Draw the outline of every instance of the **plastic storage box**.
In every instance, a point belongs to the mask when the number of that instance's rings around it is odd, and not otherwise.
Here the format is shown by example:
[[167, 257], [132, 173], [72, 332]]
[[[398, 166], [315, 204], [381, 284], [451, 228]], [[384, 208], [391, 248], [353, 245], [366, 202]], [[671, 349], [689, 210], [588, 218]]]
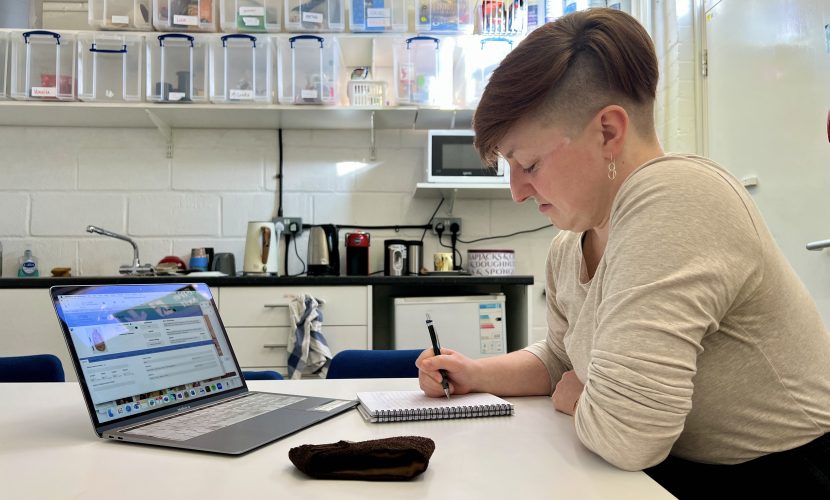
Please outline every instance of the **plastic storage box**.
[[217, 0], [153, 0], [153, 25], [156, 30], [165, 31], [210, 32], [217, 31]]
[[342, 32], [345, 28], [344, 0], [285, 0], [285, 30], [291, 32]]
[[75, 66], [76, 42], [73, 34], [42, 30], [11, 33], [11, 97], [15, 99], [34, 100], [75, 100], [76, 92]]
[[453, 48], [450, 39], [440, 39], [429, 36], [417, 36], [400, 40], [396, 45], [394, 56], [395, 70], [394, 70], [397, 99], [399, 104], [413, 104], [431, 106], [447, 106], [451, 104], [452, 98], [452, 60]]
[[405, 0], [351, 0], [350, 21], [350, 30], [354, 32], [406, 32], [408, 27], [407, 5]]
[[239, 33], [215, 37], [210, 48], [211, 66], [210, 93], [212, 102], [225, 103], [243, 103], [248, 102], [273, 103], [275, 95], [275, 81], [276, 73], [274, 45], [276, 38], [265, 35], [256, 35]]
[[472, 34], [474, 27], [474, 17], [473, 13], [476, 0], [417, 0], [415, 6], [415, 14], [416, 18], [415, 27], [417, 32], [422, 33], [426, 32], [440, 34]]
[[222, 31], [232, 33], [239, 32], [243, 33], [248, 32], [252, 33], [261, 32], [279, 32], [281, 28], [281, 12], [283, 5], [283, 0], [220, 0], [220, 24]]
[[142, 100], [143, 37], [139, 35], [100, 32], [78, 34], [78, 98], [83, 101], [112, 101], [117, 102]]
[[88, 21], [90, 26], [96, 29], [109, 30], [152, 30], [152, 0], [88, 0]]
[[456, 52], [458, 56], [455, 66], [453, 101], [455, 105], [464, 108], [473, 108], [477, 106], [486, 85], [492, 73], [508, 53], [518, 44], [519, 40], [507, 37], [466, 36], [456, 40], [459, 48]]
[[339, 80], [339, 48], [335, 38], [312, 35], [296, 35], [288, 38], [281, 46], [282, 83], [280, 102], [284, 104], [338, 104], [340, 94], [338, 86]]
[[518, 0], [481, 0], [477, 7], [479, 23], [479, 33], [486, 35], [520, 35], [525, 33], [527, 29], [527, 6], [525, 2]]
[[9, 90], [8, 86], [9, 74], [9, 40], [8, 32], [0, 32], [0, 100], [6, 100], [9, 96]]
[[171, 33], [154, 36], [148, 36], [145, 40], [147, 59], [146, 92], [147, 100], [161, 102], [206, 102], [208, 87], [208, 50], [204, 39], [197, 35], [178, 33]]

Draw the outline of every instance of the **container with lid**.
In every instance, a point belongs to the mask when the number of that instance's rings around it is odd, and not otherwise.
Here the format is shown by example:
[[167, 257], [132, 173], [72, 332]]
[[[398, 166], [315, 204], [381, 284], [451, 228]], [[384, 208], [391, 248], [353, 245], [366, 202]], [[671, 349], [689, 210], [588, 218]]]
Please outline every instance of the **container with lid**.
[[345, 19], [344, 0], [285, 0], [285, 30], [291, 32], [341, 32], [345, 30]]
[[217, 31], [216, 0], [153, 0], [153, 26], [156, 30], [163, 31], [212, 32]]
[[282, 79], [280, 94], [280, 104], [322, 104], [329, 105], [338, 104], [340, 96], [338, 72], [340, 67], [340, 56], [337, 40], [333, 37], [306, 34], [294, 36], [280, 40], [280, 59]]
[[117, 102], [142, 101], [143, 53], [143, 37], [139, 34], [104, 32], [89, 32], [78, 35], [78, 96], [81, 101], [102, 101]]
[[76, 100], [76, 76], [75, 72], [76, 42], [75, 35], [70, 33], [44, 30], [33, 30], [11, 34], [12, 51], [11, 58], [11, 97], [15, 99], [30, 100]]
[[351, 0], [350, 21], [350, 31], [355, 32], [406, 32], [408, 27], [407, 6], [406, 0]]
[[220, 0], [219, 14], [220, 24], [222, 31], [232, 33], [247, 33], [280, 32], [281, 26], [283, 0]]
[[208, 84], [208, 53], [205, 39], [197, 35], [177, 33], [155, 35], [148, 36], [145, 41], [147, 57], [146, 80], [146, 94], [148, 100], [159, 102], [207, 102]]
[[275, 45], [276, 37], [260, 34], [235, 33], [214, 37], [210, 49], [211, 66], [210, 86], [211, 101], [219, 103], [273, 103], [276, 95], [276, 52]]
[[152, 31], [152, 0], [88, 0], [88, 22], [91, 27], [101, 30], [131, 30]]

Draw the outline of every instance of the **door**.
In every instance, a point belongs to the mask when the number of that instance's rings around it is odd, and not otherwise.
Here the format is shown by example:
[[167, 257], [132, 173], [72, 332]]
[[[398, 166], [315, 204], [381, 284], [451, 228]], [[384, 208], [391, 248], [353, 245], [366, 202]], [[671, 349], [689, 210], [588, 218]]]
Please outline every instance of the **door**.
[[757, 177], [757, 186], [749, 188], [776, 241], [816, 301], [826, 324], [830, 326], [830, 251], [806, 251], [805, 244], [811, 241], [830, 239], [830, 147], [827, 122], [830, 103], [830, 45], [826, 39], [825, 25], [830, 23], [830, 3], [825, 0], [770, 1], [766, 0], [706, 0], [705, 5], [704, 34], [708, 68], [704, 83], [706, 98], [708, 155], [741, 179]]

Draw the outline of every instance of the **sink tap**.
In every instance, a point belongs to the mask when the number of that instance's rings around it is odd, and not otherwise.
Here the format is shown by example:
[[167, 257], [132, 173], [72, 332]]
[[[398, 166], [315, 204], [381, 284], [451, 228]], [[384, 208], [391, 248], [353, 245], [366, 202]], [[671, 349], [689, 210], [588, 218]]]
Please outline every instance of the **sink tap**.
[[122, 240], [131, 244], [133, 248], [133, 260], [132, 265], [124, 265], [120, 266], [119, 271], [122, 274], [141, 274], [139, 275], [153, 274], [154, 272], [152, 265], [148, 264], [142, 265], [140, 262], [137, 244], [130, 238], [93, 225], [87, 225], [86, 232], [98, 234]]

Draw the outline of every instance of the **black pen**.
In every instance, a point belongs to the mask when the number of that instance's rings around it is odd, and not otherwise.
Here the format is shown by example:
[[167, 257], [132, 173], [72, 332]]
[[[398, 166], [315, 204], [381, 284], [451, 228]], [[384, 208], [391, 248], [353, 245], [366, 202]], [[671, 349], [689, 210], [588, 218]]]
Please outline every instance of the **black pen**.
[[[434, 354], [437, 355], [441, 355], [440, 344], [431, 319], [429, 313], [426, 313], [426, 323], [430, 336]], [[441, 385], [448, 400], [450, 396], [448, 378], [447, 372], [443, 369], [438, 369], [442, 377]]]

